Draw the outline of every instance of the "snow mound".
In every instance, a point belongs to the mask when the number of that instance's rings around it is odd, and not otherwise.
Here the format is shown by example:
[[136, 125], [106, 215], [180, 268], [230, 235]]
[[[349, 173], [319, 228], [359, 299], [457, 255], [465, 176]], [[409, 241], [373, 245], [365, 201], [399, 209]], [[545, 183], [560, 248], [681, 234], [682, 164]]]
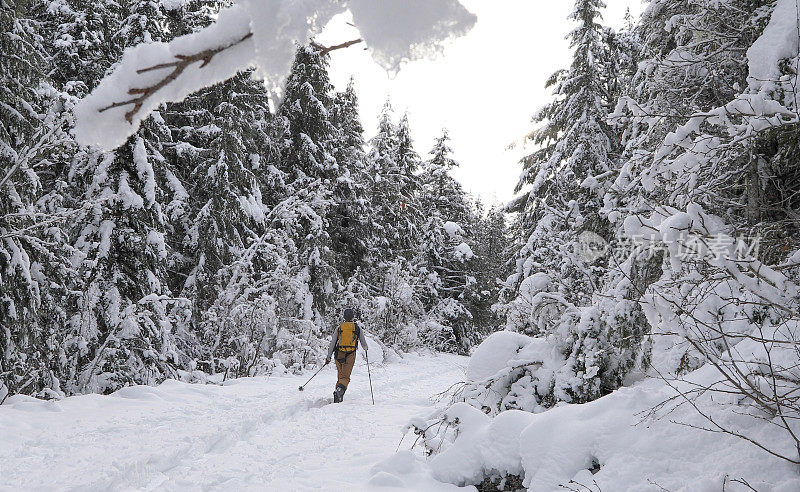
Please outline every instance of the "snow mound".
[[405, 483], [399, 478], [389, 473], [385, 472], [380, 472], [376, 474], [369, 480], [368, 484], [372, 486], [383, 487], [404, 487]]
[[[758, 490], [782, 491], [800, 490], [800, 480], [790, 464], [769, 457], [746, 441], [728, 435], [707, 433], [686, 426], [676, 425], [675, 421], [697, 426], [704, 425], [703, 419], [688, 405], [680, 406], [667, 416], [651, 419], [643, 414], [673, 396], [675, 392], [660, 380], [648, 380], [633, 387], [622, 388], [603, 398], [582, 405], [566, 404], [542, 413], [532, 413], [515, 410], [504, 411], [492, 419], [464, 402], [454, 405], [444, 413], [447, 422], [457, 422], [457, 439], [430, 461], [434, 478], [457, 485], [479, 484], [485, 477], [514, 475], [524, 477], [523, 485], [530, 490], [558, 490], [572, 481], [601, 490], [653, 490], [653, 482], [670, 491], [703, 491], [746, 490], [730, 480], [743, 478]], [[757, 433], [763, 441], [775, 444], [785, 440], [770, 422], [762, 422]], [[714, 413], [719, 422], [732, 426], [748, 417], [715, 409], [709, 405], [703, 409]], [[710, 381], [716, 377], [711, 367], [696, 371], [695, 381]]]
[[410, 450], [399, 452], [374, 466], [371, 471], [375, 474], [383, 472], [397, 474], [407, 474], [412, 472], [419, 466], [419, 462], [415, 455]]
[[467, 370], [467, 378], [472, 381], [482, 381], [492, 377], [509, 365], [509, 361], [515, 358], [521, 349], [533, 342], [533, 338], [518, 333], [506, 331], [499, 331], [491, 335], [476, 348], [470, 360]]
[[516, 410], [504, 412], [492, 419], [480, 411], [464, 403], [459, 403], [449, 409], [445, 417], [449, 420], [458, 419], [462, 424], [458, 427], [465, 434], [455, 445], [435, 457], [431, 463], [435, 478], [454, 484], [477, 484], [494, 471], [501, 470], [505, 474], [519, 475], [523, 473], [523, 469], [519, 451], [520, 445], [519, 436], [529, 424], [533, 414]]
[[374, 488], [379, 489], [388, 487], [406, 490], [456, 490], [456, 486], [438, 481], [434, 478], [428, 465], [408, 449], [395, 454], [373, 466], [371, 470], [371, 476], [367, 483], [370, 489]]
[[[491, 335], [475, 350], [467, 370], [467, 380], [460, 394], [461, 400], [492, 415], [508, 410], [516, 409], [532, 412], [539, 412], [548, 409], [541, 404], [542, 397], [554, 391], [559, 391], [559, 395], [565, 392], [560, 389], [576, 383], [568, 371], [562, 371], [567, 361], [557, 343], [552, 339], [538, 337], [534, 338], [514, 332], [502, 331]], [[569, 396], [564, 394], [565, 402]]]

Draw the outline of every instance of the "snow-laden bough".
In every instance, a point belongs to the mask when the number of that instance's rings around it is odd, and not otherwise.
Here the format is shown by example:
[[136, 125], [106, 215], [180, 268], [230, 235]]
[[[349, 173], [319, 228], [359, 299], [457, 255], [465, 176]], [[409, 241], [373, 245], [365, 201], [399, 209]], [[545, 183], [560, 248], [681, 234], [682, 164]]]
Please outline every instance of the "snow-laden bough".
[[349, 10], [365, 44], [376, 62], [389, 71], [397, 71], [403, 63], [440, 52], [444, 42], [467, 33], [477, 19], [456, 0], [352, 0], [236, 0], [234, 5], [221, 11], [214, 24], [198, 32], [176, 38], [172, 41], [142, 44], [126, 50], [119, 64], [75, 109], [76, 120], [75, 137], [81, 145], [95, 145], [108, 150], [118, 147], [137, 131], [142, 121], [161, 104], [180, 101], [195, 91], [228, 79], [240, 71], [252, 68], [272, 86], [279, 86], [289, 69], [296, 43], [306, 43], [322, 30], [334, 16]]

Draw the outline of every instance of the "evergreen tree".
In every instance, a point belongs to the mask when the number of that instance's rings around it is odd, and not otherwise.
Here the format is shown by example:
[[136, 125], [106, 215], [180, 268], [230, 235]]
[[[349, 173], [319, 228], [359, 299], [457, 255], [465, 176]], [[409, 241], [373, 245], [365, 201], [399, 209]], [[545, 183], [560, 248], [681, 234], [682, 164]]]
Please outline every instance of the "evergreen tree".
[[461, 224], [464, 229], [468, 227], [471, 211], [461, 184], [451, 174], [460, 165], [451, 157], [452, 151], [448, 143], [450, 139], [447, 131], [443, 130], [443, 135], [436, 139], [434, 146], [430, 152], [431, 158], [425, 162], [420, 179], [423, 190], [422, 194], [425, 204], [423, 208], [428, 213], [436, 211], [446, 220]]
[[396, 128], [392, 120], [393, 111], [387, 99], [380, 113], [377, 134], [369, 141], [368, 167], [370, 210], [374, 216], [369, 225], [372, 231], [372, 235], [376, 240], [375, 248], [380, 254], [378, 261], [384, 261], [394, 253], [390, 251], [390, 237], [393, 244], [395, 235], [389, 228], [397, 222], [390, 220], [381, 220], [390, 217], [396, 219], [401, 205], [397, 198], [397, 191], [392, 189], [386, 171], [379, 174], [378, 170], [388, 170], [395, 166], [393, 160], [397, 144], [396, 137]]
[[609, 66], [609, 72], [616, 74], [615, 81], [613, 78], [609, 86], [611, 94], [611, 100], [618, 100], [628, 92], [632, 86], [632, 81], [638, 70], [642, 48], [642, 41], [637, 25], [628, 7], [625, 14], [624, 24], [621, 30], [617, 32], [607, 28], [605, 32], [605, 43], [611, 48], [606, 51], [608, 57], [603, 62]]
[[[672, 156], [657, 154], [667, 134], [689, 121], [692, 115], [704, 113], [731, 102], [748, 84], [747, 50], [766, 26], [765, 2], [736, 1], [728, 2], [690, 2], [679, 0], [659, 0], [645, 10], [636, 34], [643, 41], [640, 67], [633, 79], [629, 98], [625, 98], [615, 118], [623, 129], [625, 142], [630, 151], [608, 198], [610, 203], [624, 210], [639, 210], [652, 200], [683, 208], [689, 203], [699, 203], [739, 227], [757, 227], [762, 210], [775, 208], [768, 198], [779, 194], [767, 192], [780, 170], [769, 171], [765, 163], [771, 160], [775, 147], [770, 138], [749, 140], [744, 144], [732, 147], [725, 158], [716, 160], [710, 165], [676, 172], [667, 168]], [[663, 175], [671, 183], [667, 188], [656, 185]], [[758, 235], [771, 232], [751, 231]], [[626, 110], [632, 108], [639, 117]]]
[[473, 231], [473, 251], [476, 259], [472, 262], [471, 272], [475, 279], [474, 296], [468, 306], [473, 316], [473, 322], [477, 331], [483, 334], [487, 334], [496, 330], [501, 326], [501, 317], [494, 313], [493, 306], [499, 298], [502, 283], [509, 275], [509, 259], [513, 254], [511, 234], [503, 207], [497, 204], [493, 205], [486, 211], [483, 205], [477, 202], [473, 214], [471, 230]]
[[344, 170], [335, 159], [334, 150], [339, 133], [331, 120], [332, 88], [327, 71], [327, 58], [310, 46], [298, 47], [289, 78], [286, 83], [283, 100], [276, 119], [279, 138], [283, 141], [279, 169], [286, 173], [290, 196], [294, 197], [295, 209], [285, 212], [292, 214], [284, 223], [298, 247], [301, 263], [307, 267], [316, 315], [324, 315], [333, 302], [333, 294], [339, 289], [341, 281], [334, 264], [335, 260], [330, 233], [329, 214], [335, 205], [334, 192], [340, 177], [344, 176]]
[[58, 228], [61, 196], [43, 187], [43, 177], [53, 172], [51, 160], [54, 150], [67, 140], [62, 131], [53, 91], [46, 83], [43, 70], [47, 63], [47, 55], [37, 22], [32, 19], [32, 5], [27, 2], [16, 3], [0, 0], [0, 328], [0, 401], [10, 393], [23, 392], [58, 397], [61, 393], [59, 377], [53, 372], [58, 360], [62, 333], [57, 329], [65, 317], [63, 306], [67, 303], [66, 278], [70, 272], [62, 229]]
[[219, 271], [233, 263], [247, 246], [263, 231], [266, 211], [257, 174], [261, 161], [258, 149], [267, 136], [258, 130], [269, 116], [267, 96], [263, 84], [251, 79], [249, 73], [243, 73], [226, 82], [204, 90], [185, 104], [183, 111], [189, 115], [187, 124], [177, 131], [181, 144], [178, 149], [176, 163], [190, 202], [190, 210], [181, 227], [175, 228], [175, 233], [182, 238], [180, 268], [186, 275], [180, 288], [182, 296], [192, 300], [194, 325], [199, 326], [205, 313], [221, 291]]
[[[579, 24], [569, 35], [574, 53], [570, 70], [556, 72], [547, 83], [554, 86], [555, 100], [537, 114], [535, 120], [544, 125], [531, 135], [531, 140], [540, 148], [522, 160], [523, 172], [516, 191], [527, 185], [531, 186], [530, 192], [517, 204], [524, 206], [524, 227], [528, 228], [528, 240], [517, 255], [515, 275], [511, 277], [507, 288], [513, 296], [519, 293], [523, 280], [538, 272], [550, 273], [556, 289], [567, 303], [578, 305], [590, 303], [592, 292], [597, 292], [601, 277], [606, 272], [608, 256], [604, 254], [580, 254], [590, 242], [610, 242], [612, 238], [608, 222], [600, 213], [617, 149], [614, 133], [605, 120], [614, 103], [608, 87], [615, 81], [601, 61], [608, 58], [608, 46], [603, 44], [603, 30], [598, 21], [603, 3], [599, 0], [577, 0], [570, 18]], [[538, 329], [524, 321], [514, 329], [535, 333]]]
[[346, 90], [335, 95], [331, 115], [331, 119], [338, 131], [338, 137], [334, 147], [334, 156], [343, 173], [335, 181], [333, 197], [334, 204], [329, 220], [329, 228], [335, 261], [339, 274], [345, 281], [360, 268], [372, 268], [374, 262], [370, 218], [371, 214], [367, 186], [367, 175], [365, 145], [354, 83], [351, 79]]
[[43, 28], [51, 56], [51, 69], [48, 75], [54, 86], [76, 97], [83, 97], [93, 89], [111, 65], [121, 56], [120, 45], [113, 39], [119, 27], [121, 11], [118, 3], [107, 0], [98, 1], [76, 0], [50, 0], [42, 3]]
[[179, 36], [192, 33], [210, 25], [213, 23], [218, 13], [223, 7], [230, 6], [232, 2], [229, 0], [183, 0], [180, 2], [162, 2], [162, 6], [165, 10], [164, 13], [166, 25], [170, 33], [175, 36]]
[[[741, 127], [734, 122], [739, 115], [727, 114], [720, 122], [712, 124], [704, 118], [692, 120], [694, 115], [713, 114], [740, 97], [748, 98], [749, 72], [747, 51], [766, 26], [768, 4], [763, 2], [689, 2], [674, 0], [654, 1], [645, 12], [637, 28], [637, 36], [643, 40], [640, 68], [633, 79], [629, 97], [622, 100], [615, 118], [623, 132], [626, 149], [624, 162], [606, 200], [621, 229], [625, 220], [638, 220], [659, 210], [655, 215], [664, 214], [664, 205], [678, 211], [697, 204], [721, 218], [742, 237], [758, 237], [762, 259], [769, 263], [776, 262], [796, 245], [797, 225], [790, 212], [792, 199], [798, 192], [794, 154], [795, 131], [768, 125], [755, 137], [738, 140]], [[694, 311], [689, 301], [698, 285], [708, 288], [704, 282], [713, 277], [709, 269], [681, 261], [679, 271], [672, 271], [661, 255], [650, 256], [636, 250], [621, 261], [622, 268], [618, 275], [628, 279], [642, 304], [653, 306], [649, 293], [657, 292], [659, 297], [678, 299], [677, 305], [685, 304], [686, 319], [681, 322], [692, 326], [705, 315]], [[680, 363], [668, 369], [685, 372], [702, 365], [702, 359], [694, 348], [681, 345], [682, 341], [676, 343], [676, 353], [670, 357]], [[741, 300], [739, 316], [748, 317], [751, 307], [744, 306], [746, 296], [737, 294]], [[675, 135], [686, 135], [686, 145], [675, 146]], [[710, 148], [694, 148], [695, 143], [716, 141]], [[656, 333], [661, 329], [657, 320], [652, 328]]]
[[[114, 152], [102, 155], [93, 152], [85, 170], [75, 178], [85, 191], [84, 200], [98, 203], [86, 218], [76, 226], [76, 246], [81, 253], [82, 295], [71, 321], [70, 356], [74, 370], [71, 390], [76, 392], [95, 391], [107, 392], [132, 383], [152, 383], [176, 375], [176, 369], [188, 364], [183, 348], [189, 337], [179, 319], [171, 315], [172, 294], [167, 284], [166, 261], [169, 254], [165, 237], [167, 222], [164, 203], [165, 195], [158, 178], [164, 175], [165, 145], [171, 141], [170, 130], [159, 113], [154, 113], [125, 145]], [[164, 12], [159, 4], [148, 1], [132, 1], [126, 4], [118, 39], [121, 47], [169, 39]]]
[[375, 288], [371, 290], [372, 302], [367, 304], [368, 308], [364, 313], [364, 325], [381, 340], [390, 346], [407, 352], [421, 345], [438, 348], [452, 346], [452, 328], [445, 326], [438, 326], [438, 330], [429, 328], [427, 334], [419, 332], [425, 317], [425, 310], [418, 294], [421, 288], [418, 282], [421, 276], [415, 264], [400, 258], [384, 264], [374, 272], [369, 281]]
[[379, 120], [378, 132], [370, 142], [371, 148], [368, 159], [369, 165], [369, 186], [373, 219], [374, 236], [378, 239], [379, 261], [388, 264], [402, 259], [409, 260], [415, 255], [414, 249], [419, 240], [419, 232], [423, 211], [415, 199], [419, 187], [416, 172], [420, 166], [419, 158], [414, 150], [410, 135], [407, 116], [402, 117], [399, 126], [392, 122], [393, 112], [388, 100], [382, 110]]
[[437, 140], [419, 178], [420, 188], [416, 200], [423, 212], [424, 218], [421, 228], [420, 260], [426, 273], [426, 287], [423, 292], [426, 302], [426, 308], [434, 313], [442, 324], [451, 327], [453, 340], [445, 340], [450, 347], [466, 354], [473, 341], [474, 325], [471, 313], [466, 306], [471, 303], [475, 294], [475, 277], [470, 274], [474, 256], [471, 246], [471, 212], [460, 184], [449, 174], [459, 164], [451, 158], [451, 150], [448, 143], [449, 138], [446, 131]]
[[[548, 335], [556, 351], [563, 355], [563, 365], [552, 375], [548, 391], [536, 390], [538, 401], [550, 406], [560, 400], [583, 402], [595, 399], [619, 386], [625, 373], [641, 360], [640, 353], [624, 354], [629, 346], [639, 347], [645, 333], [640, 311], [628, 310], [617, 316], [618, 311], [601, 309], [594, 302], [593, 295], [601, 292], [609, 266], [609, 243], [613, 243], [613, 231], [603, 211], [603, 197], [610, 185], [619, 151], [615, 134], [606, 121], [619, 92], [612, 49], [604, 40], [606, 32], [598, 22], [603, 4], [601, 0], [577, 0], [570, 18], [578, 24], [569, 36], [574, 53], [570, 69], [553, 74], [547, 85], [555, 85], [556, 99], [537, 114], [534, 120], [544, 124], [530, 136], [539, 149], [523, 159], [523, 173], [517, 190], [528, 184], [532, 190], [516, 206], [524, 205], [522, 224], [528, 238], [516, 257], [516, 271], [509, 277], [503, 295], [508, 302], [499, 306], [509, 328], [532, 334]], [[622, 293], [619, 302], [631, 303]], [[626, 359], [622, 369], [618, 359]]]

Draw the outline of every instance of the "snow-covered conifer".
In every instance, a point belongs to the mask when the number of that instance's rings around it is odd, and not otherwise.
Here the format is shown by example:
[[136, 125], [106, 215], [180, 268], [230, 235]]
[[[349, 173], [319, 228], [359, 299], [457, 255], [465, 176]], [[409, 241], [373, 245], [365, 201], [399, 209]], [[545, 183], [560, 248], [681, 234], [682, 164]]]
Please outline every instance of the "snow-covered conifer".
[[473, 237], [473, 252], [475, 256], [470, 270], [475, 279], [474, 295], [468, 307], [473, 316], [473, 322], [477, 331], [484, 334], [492, 332], [502, 327], [500, 316], [493, 311], [493, 305], [497, 302], [503, 281], [510, 275], [508, 259], [513, 253], [510, 229], [507, 216], [502, 206], [494, 203], [487, 211], [481, 202], [477, 202], [474, 207], [471, 230]]
[[370, 140], [369, 167], [369, 188], [373, 218], [374, 233], [378, 240], [378, 248], [381, 253], [379, 260], [387, 263], [396, 262], [399, 258], [410, 259], [414, 254], [414, 247], [417, 243], [423, 211], [420, 204], [415, 201], [418, 186], [416, 172], [421, 164], [418, 155], [414, 150], [410, 135], [407, 116], [403, 117], [398, 125], [393, 122], [393, 109], [387, 100], [381, 112], [377, 134]]
[[234, 262], [242, 252], [263, 230], [266, 211], [257, 174], [261, 159], [258, 150], [263, 141], [254, 141], [252, 127], [258, 127], [268, 116], [266, 91], [247, 72], [224, 83], [202, 91], [185, 103], [182, 112], [187, 124], [178, 133], [181, 139], [176, 150], [176, 166], [191, 203], [188, 217], [177, 217], [189, 228], [175, 227], [176, 237], [182, 237], [180, 267], [185, 275], [181, 288], [182, 296], [192, 299], [195, 325], [200, 325], [209, 306], [214, 303], [221, 290], [219, 271]]
[[448, 142], [449, 138], [445, 130], [436, 141], [418, 179], [419, 189], [415, 195], [421, 211], [420, 244], [418, 251], [421, 268], [426, 273], [421, 294], [426, 305], [438, 323], [449, 327], [452, 332], [452, 340], [440, 340], [441, 345], [436, 348], [466, 352], [473, 341], [474, 327], [472, 314], [467, 307], [475, 295], [476, 282], [471, 269], [474, 260], [473, 243], [471, 235], [472, 213], [461, 185], [454, 179], [450, 172], [459, 165], [452, 157]]
[[58, 95], [46, 81], [47, 54], [45, 41], [39, 33], [41, 23], [33, 17], [30, 3], [18, 4], [2, 0], [0, 4], [0, 326], [0, 400], [10, 393], [22, 392], [55, 398], [63, 395], [59, 376], [54, 371], [58, 367], [63, 332], [60, 328], [66, 316], [65, 307], [68, 303], [67, 278], [72, 273], [66, 260], [68, 252], [62, 227], [68, 216], [63, 209], [63, 190], [52, 189], [50, 176], [57, 171], [58, 150], [70, 140], [62, 129], [63, 122]]
[[[84, 200], [97, 203], [80, 223], [75, 224], [75, 246], [79, 251], [74, 260], [81, 270], [81, 296], [70, 323], [69, 358], [74, 368], [70, 390], [75, 392], [96, 391], [107, 392], [128, 384], [151, 383], [177, 375], [176, 370], [189, 362], [184, 354], [185, 345], [190, 337], [172, 313], [184, 313], [172, 309], [176, 302], [167, 282], [166, 261], [169, 254], [166, 238], [167, 222], [164, 187], [165, 145], [172, 141], [171, 131], [159, 113], [154, 113], [141, 128], [124, 146], [113, 152], [105, 153], [90, 150], [85, 168], [73, 176], [73, 182], [82, 189]], [[169, 39], [164, 13], [159, 4], [147, 1], [134, 1], [125, 5], [120, 31], [116, 37], [123, 47], [135, 44]]]
[[[557, 72], [548, 80], [548, 86], [554, 86], [555, 100], [543, 108], [534, 119], [543, 125], [533, 132], [530, 139], [539, 148], [522, 160], [523, 170], [517, 190], [527, 190], [524, 199], [517, 202], [523, 215], [528, 239], [517, 255], [515, 273], [508, 281], [509, 298], [513, 298], [526, 278], [538, 272], [548, 273], [565, 302], [578, 305], [590, 302], [592, 293], [599, 289], [599, 282], [607, 267], [608, 254], [580, 254], [593, 238], [599, 243], [611, 241], [608, 222], [600, 213], [602, 198], [613, 170], [617, 139], [605, 119], [615, 103], [609, 97], [609, 73], [602, 64], [609, 46], [603, 43], [603, 29], [598, 23], [603, 2], [597, 0], [577, 0], [570, 18], [579, 24], [569, 35], [574, 52], [570, 69]], [[535, 333], [535, 329], [524, 322], [512, 328]]]
[[358, 109], [358, 100], [352, 78], [346, 89], [335, 94], [331, 114], [331, 119], [338, 131], [337, 141], [334, 145], [333, 153], [341, 172], [334, 185], [333, 205], [329, 218], [329, 232], [332, 242], [331, 248], [335, 256], [335, 262], [340, 275], [346, 281], [359, 270], [372, 267], [375, 260], [374, 256], [370, 205], [367, 184], [367, 162], [363, 132]]
[[333, 154], [339, 133], [331, 118], [333, 89], [327, 70], [328, 58], [311, 46], [298, 47], [292, 69], [284, 90], [284, 97], [276, 117], [277, 136], [280, 140], [281, 154], [278, 168], [286, 173], [289, 192], [298, 208], [291, 212], [296, 216], [285, 224], [297, 244], [301, 263], [307, 268], [316, 316], [325, 314], [333, 299], [333, 295], [339, 288], [341, 281], [334, 263], [335, 259], [329, 229], [329, 215], [334, 203], [333, 195], [339, 179], [345, 173]]
[[[627, 337], [613, 338], [609, 333], [619, 329], [616, 319], [606, 320], [607, 313], [592, 305], [600, 300], [593, 295], [602, 291], [608, 270], [614, 231], [602, 210], [604, 194], [610, 185], [619, 151], [616, 134], [605, 118], [613, 108], [618, 93], [614, 59], [605, 30], [599, 23], [603, 2], [599, 0], [577, 0], [570, 18], [578, 24], [568, 37], [574, 50], [571, 68], [555, 73], [548, 82], [554, 89], [555, 100], [537, 114], [535, 120], [541, 124], [529, 137], [538, 148], [524, 159], [518, 191], [530, 185], [530, 192], [515, 203], [523, 216], [521, 223], [528, 239], [517, 254], [515, 272], [508, 278], [503, 295], [507, 302], [497, 307], [506, 316], [508, 328], [531, 334], [548, 336], [557, 352], [563, 355], [562, 366], [550, 376], [550, 383], [537, 384], [537, 404], [551, 405], [560, 400], [579, 402], [598, 398], [620, 384], [619, 377], [609, 383], [609, 377], [616, 365], [615, 355], [622, 349], [613, 343], [629, 343]], [[636, 341], [641, 341], [643, 334], [638, 330]]]

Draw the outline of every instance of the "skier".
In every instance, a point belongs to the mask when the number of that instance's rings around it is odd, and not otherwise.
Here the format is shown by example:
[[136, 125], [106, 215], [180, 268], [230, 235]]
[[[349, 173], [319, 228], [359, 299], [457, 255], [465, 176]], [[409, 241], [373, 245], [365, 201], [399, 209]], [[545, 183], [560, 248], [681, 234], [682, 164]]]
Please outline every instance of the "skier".
[[340, 403], [343, 399], [344, 394], [350, 381], [350, 376], [354, 367], [356, 352], [359, 342], [360, 342], [366, 355], [368, 347], [363, 333], [353, 320], [354, 316], [354, 311], [348, 307], [343, 313], [345, 321], [338, 326], [333, 332], [326, 361], [326, 365], [331, 359], [335, 352], [335, 360], [338, 378], [334, 393], [334, 403]]

